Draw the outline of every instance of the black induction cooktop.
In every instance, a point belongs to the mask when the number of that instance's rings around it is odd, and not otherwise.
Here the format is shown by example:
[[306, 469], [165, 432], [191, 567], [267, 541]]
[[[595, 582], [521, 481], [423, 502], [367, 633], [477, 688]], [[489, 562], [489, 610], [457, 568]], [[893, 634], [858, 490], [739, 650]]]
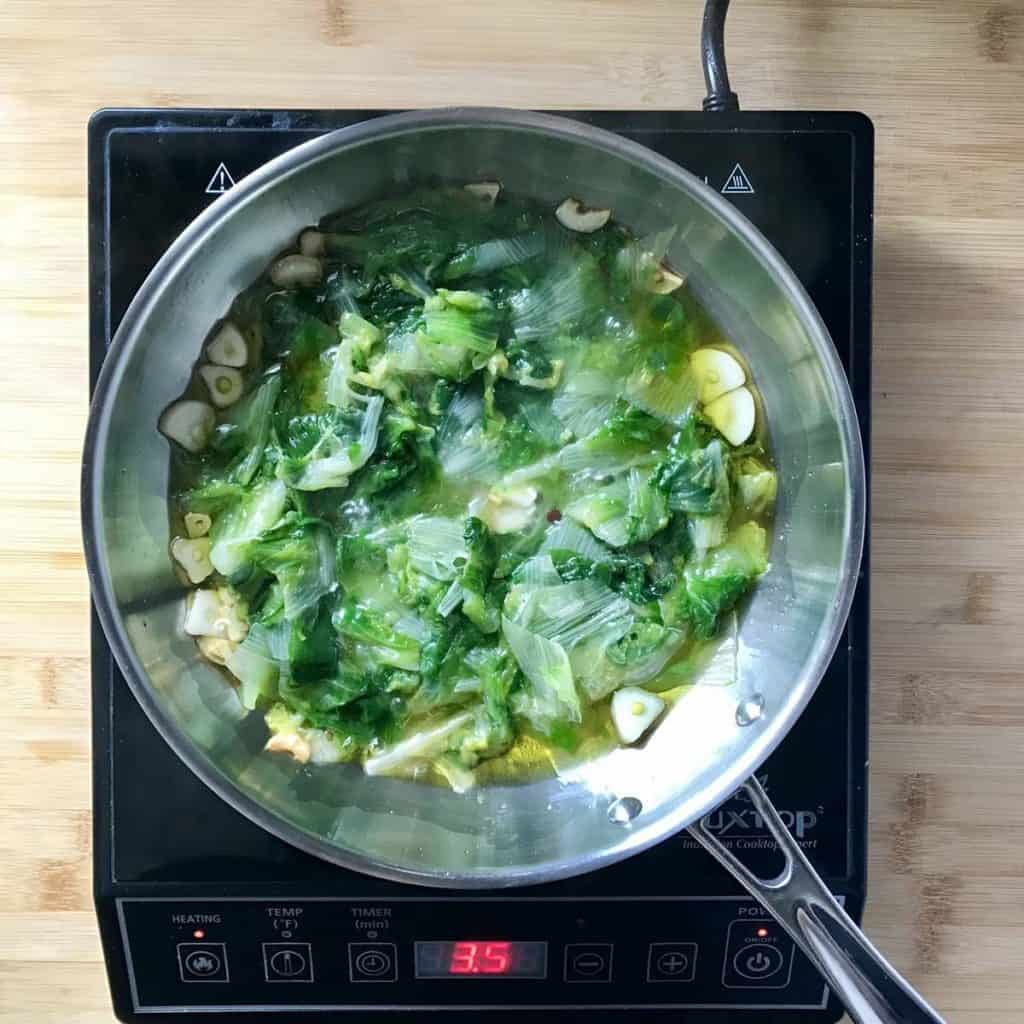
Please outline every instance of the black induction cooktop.
[[[314, 859], [272, 837], [223, 803], [177, 759], [145, 717], [116, 667], [94, 614], [92, 636], [96, 902], [115, 1010], [124, 1021], [182, 1017], [195, 1021], [319, 1019], [369, 1021], [477, 1019], [480, 1011], [502, 1018], [719, 1021], [736, 1020], [825, 1024], [841, 1015], [819, 975], [759, 906], [684, 833], [628, 861], [584, 877], [527, 889], [489, 893], [436, 891], [371, 879]], [[688, 168], [729, 199], [762, 230], [802, 280], [830, 331], [852, 386], [867, 454], [869, 441], [873, 129], [866, 117], [851, 113], [575, 112], [568, 115], [635, 139]], [[89, 122], [89, 157], [91, 382], [95, 381], [113, 333], [138, 287], [166, 248], [200, 211], [265, 161], [316, 135], [378, 115], [379, 111], [105, 110]], [[819, 690], [797, 725], [759, 773], [781, 814], [813, 863], [857, 921], [865, 899], [869, 549], [866, 544], [861, 577], [846, 632]], [[758, 870], [770, 870], [777, 852], [752, 806], [736, 798], [710, 817], [719, 836]]]

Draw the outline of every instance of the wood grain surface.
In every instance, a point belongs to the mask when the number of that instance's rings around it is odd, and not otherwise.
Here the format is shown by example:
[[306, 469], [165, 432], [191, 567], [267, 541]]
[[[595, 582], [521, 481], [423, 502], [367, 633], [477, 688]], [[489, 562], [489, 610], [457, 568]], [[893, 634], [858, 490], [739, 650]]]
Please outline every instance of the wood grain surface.
[[[860, 109], [873, 118], [877, 134], [874, 427], [872, 771], [868, 929], [895, 962], [950, 1019], [968, 1024], [1003, 1024], [1024, 1019], [1024, 466], [1024, 172], [1024, 4], [1019, 0], [736, 0], [727, 30], [734, 85], [750, 108]], [[103, 105], [380, 107], [475, 103], [540, 107], [695, 108], [703, 95], [696, 48], [701, 4], [694, 0], [509, 0], [501, 5], [470, 0], [249, 0], [4, 0], [0, 5], [0, 558], [0, 694], [0, 1022], [111, 1022], [90, 898], [87, 589], [79, 536], [77, 490], [87, 391], [85, 126], [90, 112]]]

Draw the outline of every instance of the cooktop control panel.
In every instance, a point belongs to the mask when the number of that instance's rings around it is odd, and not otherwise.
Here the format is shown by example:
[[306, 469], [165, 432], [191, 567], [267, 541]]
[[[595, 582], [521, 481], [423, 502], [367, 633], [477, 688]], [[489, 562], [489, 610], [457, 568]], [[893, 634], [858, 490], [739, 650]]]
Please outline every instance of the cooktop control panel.
[[375, 902], [322, 898], [271, 902], [261, 899], [190, 900], [125, 898], [117, 901], [118, 920], [129, 966], [133, 1008], [140, 1013], [235, 1009], [252, 1011], [449, 1009], [453, 1010], [612, 1007], [821, 1009], [829, 996], [821, 977], [784, 932], [759, 906], [742, 898], [619, 900], [460, 898], [427, 897]]

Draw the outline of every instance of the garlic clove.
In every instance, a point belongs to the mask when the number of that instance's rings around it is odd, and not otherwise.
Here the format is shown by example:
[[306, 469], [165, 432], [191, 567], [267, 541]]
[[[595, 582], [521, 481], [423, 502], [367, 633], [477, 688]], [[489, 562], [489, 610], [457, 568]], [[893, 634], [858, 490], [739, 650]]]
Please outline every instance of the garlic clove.
[[536, 502], [539, 493], [535, 487], [527, 485], [516, 486], [491, 488], [496, 499], [505, 504], [521, 509], [532, 509]]
[[650, 286], [650, 291], [659, 294], [668, 294], [680, 288], [685, 282], [685, 278], [675, 273], [665, 266], [660, 266], [656, 272], [653, 280]]
[[482, 519], [492, 532], [499, 534], [507, 534], [525, 529], [533, 519], [536, 513], [537, 489], [529, 485], [493, 486], [485, 497], [478, 496], [469, 502], [469, 513]]
[[281, 752], [290, 754], [295, 760], [301, 763], [308, 763], [313, 752], [310, 743], [301, 735], [297, 732], [283, 732], [272, 735], [267, 742], [264, 749], [270, 752]]
[[741, 387], [721, 396], [704, 407], [703, 413], [732, 446], [738, 446], [746, 442], [754, 431], [756, 420], [756, 411], [753, 396], [747, 388]]
[[247, 634], [248, 625], [239, 606], [237, 595], [227, 586], [214, 589], [200, 589], [189, 595], [184, 626], [185, 632], [194, 636], [206, 636], [223, 638], [235, 644], [243, 642]]
[[493, 205], [501, 191], [502, 187], [500, 182], [492, 181], [481, 181], [483, 182], [470, 183], [463, 186], [464, 190], [472, 194], [488, 205]]
[[606, 208], [590, 208], [586, 206], [578, 199], [574, 197], [568, 197], [556, 209], [555, 214], [560, 223], [570, 230], [582, 233], [591, 233], [598, 230], [607, 223], [611, 215], [611, 210]]
[[192, 593], [189, 597], [184, 625], [185, 632], [193, 636], [203, 636], [224, 638], [224, 632], [221, 626], [221, 607], [216, 591], [209, 589], [201, 589]]
[[333, 764], [341, 761], [341, 750], [325, 729], [305, 729], [302, 736], [310, 746], [310, 759], [313, 764]]
[[197, 584], [203, 581], [212, 574], [214, 570], [210, 558], [211, 543], [209, 538], [205, 537], [190, 539], [178, 537], [173, 540], [171, 546], [171, 555], [186, 573], [190, 582]]
[[245, 639], [248, 632], [248, 622], [238, 594], [229, 585], [217, 589], [217, 595], [221, 610], [221, 616], [219, 624], [222, 634], [234, 643], [240, 643]]
[[208, 514], [190, 512], [184, 515], [184, 525], [189, 538], [195, 539], [203, 537], [207, 535], [212, 525], [212, 519]]
[[639, 687], [624, 687], [613, 695], [611, 703], [611, 713], [612, 721], [622, 742], [628, 744], [634, 743], [644, 735], [662, 713], [666, 705], [664, 700], [652, 693]]
[[206, 659], [218, 665], [224, 666], [237, 646], [225, 638], [205, 636], [198, 636], [196, 642], [199, 650]]
[[323, 234], [316, 229], [310, 228], [300, 233], [298, 241], [300, 251], [303, 256], [314, 257], [324, 256], [326, 250], [326, 246]]
[[214, 410], [208, 403], [188, 399], [175, 402], [162, 413], [158, 423], [158, 428], [165, 436], [190, 452], [197, 453], [205, 448], [213, 432], [216, 423]]
[[706, 405], [722, 395], [743, 385], [746, 380], [746, 374], [741, 364], [730, 353], [714, 348], [702, 348], [694, 351], [690, 358], [691, 369], [698, 383], [699, 392], [698, 397], [701, 404]]
[[294, 287], [299, 286], [310, 287], [319, 283], [322, 276], [322, 266], [319, 260], [311, 256], [299, 254], [290, 254], [276, 261], [270, 269], [270, 276], [273, 283], [280, 287]]
[[222, 366], [240, 368], [245, 366], [248, 360], [248, 346], [245, 338], [239, 328], [229, 321], [225, 321], [207, 346], [205, 353], [209, 362]]
[[198, 373], [206, 385], [211, 400], [215, 406], [223, 408], [232, 405], [241, 397], [243, 390], [243, 379], [241, 374], [238, 370], [231, 367], [209, 364], [200, 366]]

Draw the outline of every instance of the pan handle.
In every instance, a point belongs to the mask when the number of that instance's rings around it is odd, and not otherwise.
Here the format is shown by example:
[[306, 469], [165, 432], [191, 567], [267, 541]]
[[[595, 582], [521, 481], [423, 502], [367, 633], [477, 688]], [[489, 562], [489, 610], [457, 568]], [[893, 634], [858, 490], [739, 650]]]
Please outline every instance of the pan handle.
[[743, 787], [786, 859], [779, 876], [765, 881], [747, 868], [707, 827], [706, 819], [690, 827], [691, 835], [732, 874], [773, 915], [818, 968], [857, 1024], [943, 1024], [943, 1020], [882, 956], [839, 905], [805, 857], [757, 780], [751, 777]]

